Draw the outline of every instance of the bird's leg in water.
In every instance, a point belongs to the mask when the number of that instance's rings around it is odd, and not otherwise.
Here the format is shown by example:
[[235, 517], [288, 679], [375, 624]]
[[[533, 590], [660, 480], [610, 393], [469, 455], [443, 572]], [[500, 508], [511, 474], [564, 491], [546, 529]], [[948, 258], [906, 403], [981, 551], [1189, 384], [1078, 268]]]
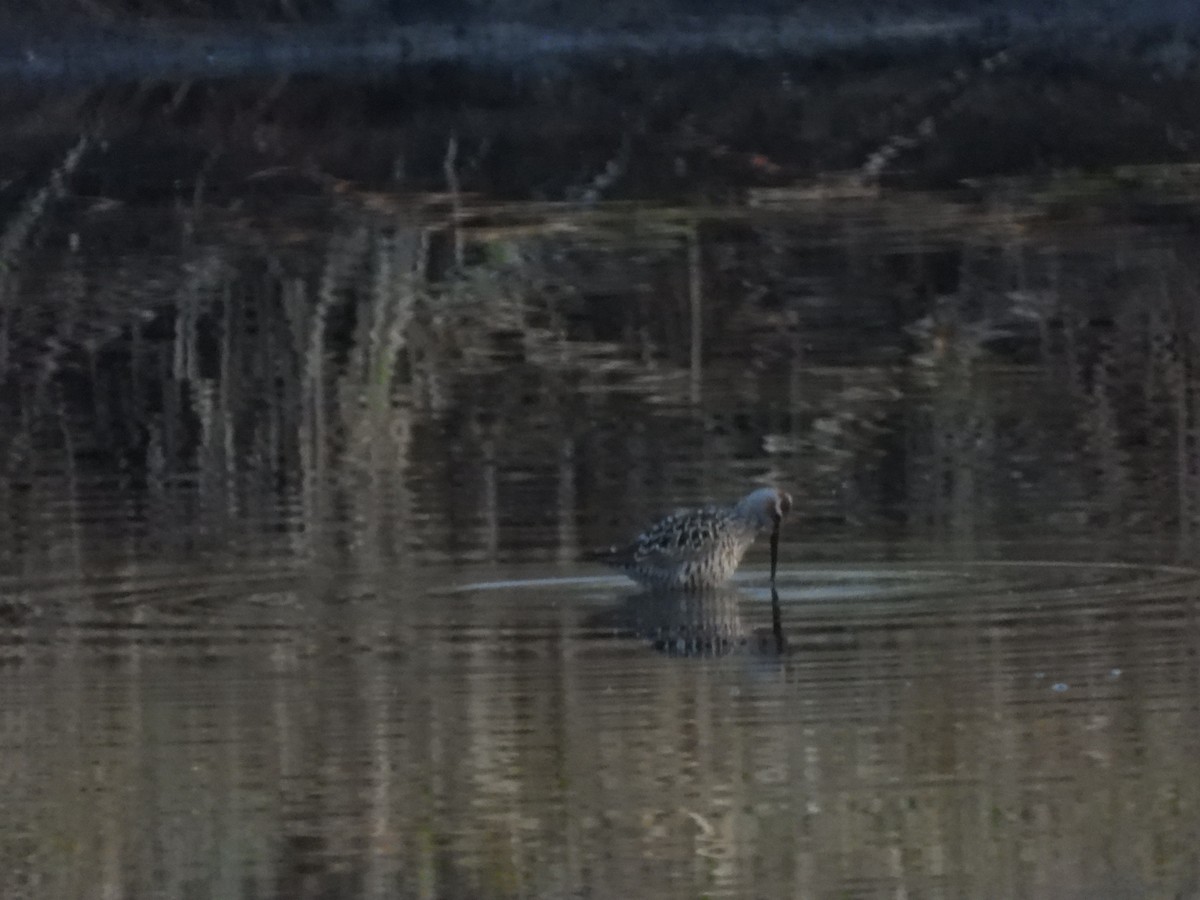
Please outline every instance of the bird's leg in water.
[[778, 548], [780, 532], [780, 527], [777, 523], [770, 536], [770, 581], [773, 588], [775, 584], [778, 559]]

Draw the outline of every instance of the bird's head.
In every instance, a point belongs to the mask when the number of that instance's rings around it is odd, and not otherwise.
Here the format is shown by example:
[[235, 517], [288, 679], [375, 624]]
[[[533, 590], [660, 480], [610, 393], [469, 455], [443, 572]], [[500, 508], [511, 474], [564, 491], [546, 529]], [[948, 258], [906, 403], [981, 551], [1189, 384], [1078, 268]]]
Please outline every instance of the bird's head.
[[783, 519], [791, 512], [793, 502], [790, 494], [773, 487], [765, 487], [754, 490], [737, 503], [736, 510], [740, 517], [752, 523], [758, 531], [778, 531]]

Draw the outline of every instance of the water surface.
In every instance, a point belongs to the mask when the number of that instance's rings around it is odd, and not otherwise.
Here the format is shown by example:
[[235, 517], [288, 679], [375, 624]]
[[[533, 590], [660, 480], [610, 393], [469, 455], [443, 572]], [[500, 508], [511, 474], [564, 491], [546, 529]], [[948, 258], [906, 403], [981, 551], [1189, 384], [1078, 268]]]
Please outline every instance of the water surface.
[[[273, 207], [102, 203], [61, 196], [6, 242], [0, 351], [5, 382], [0, 414], [0, 894], [54, 897], [507, 897], [752, 896], [1187, 897], [1200, 891], [1196, 528], [1198, 523], [1196, 262], [1186, 171], [1139, 192], [1137, 209], [1091, 185], [1081, 205], [1072, 184], [975, 186], [969, 193], [754, 191], [730, 204], [497, 204], [392, 191], [283, 198]], [[678, 505], [734, 498], [761, 481], [786, 485], [799, 501], [785, 531], [777, 610], [773, 610], [760, 546], [729, 590], [698, 598], [647, 597], [585, 557]]]

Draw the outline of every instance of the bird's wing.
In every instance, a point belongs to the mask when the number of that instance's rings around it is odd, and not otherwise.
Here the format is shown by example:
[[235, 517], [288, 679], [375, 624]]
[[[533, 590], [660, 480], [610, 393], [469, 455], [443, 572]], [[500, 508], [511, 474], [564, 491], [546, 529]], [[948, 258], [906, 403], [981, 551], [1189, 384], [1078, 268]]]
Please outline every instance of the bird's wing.
[[593, 554], [593, 560], [617, 567], [634, 566], [670, 566], [701, 559], [710, 549], [709, 544], [721, 522], [721, 511], [710, 506], [699, 509], [685, 509], [672, 514], [656, 522], [630, 543], [611, 547]]
[[629, 546], [636, 563], [661, 564], [678, 564], [698, 559], [710, 551], [714, 533], [719, 524], [719, 517], [714, 509], [704, 508], [677, 513], [656, 523]]

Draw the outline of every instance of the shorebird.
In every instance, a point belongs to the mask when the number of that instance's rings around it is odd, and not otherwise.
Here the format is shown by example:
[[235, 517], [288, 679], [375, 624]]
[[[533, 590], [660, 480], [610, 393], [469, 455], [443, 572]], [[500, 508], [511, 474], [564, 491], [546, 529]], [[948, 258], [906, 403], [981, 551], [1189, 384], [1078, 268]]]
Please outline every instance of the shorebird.
[[763, 487], [752, 492], [733, 505], [726, 507], [712, 506], [678, 512], [657, 522], [626, 546], [615, 546], [597, 555], [598, 560], [619, 569], [640, 584], [651, 588], [681, 590], [706, 590], [720, 585], [730, 578], [758, 534], [769, 529], [771, 533], [771, 583], [774, 584], [781, 522], [793, 507], [790, 494], [771, 487]]

